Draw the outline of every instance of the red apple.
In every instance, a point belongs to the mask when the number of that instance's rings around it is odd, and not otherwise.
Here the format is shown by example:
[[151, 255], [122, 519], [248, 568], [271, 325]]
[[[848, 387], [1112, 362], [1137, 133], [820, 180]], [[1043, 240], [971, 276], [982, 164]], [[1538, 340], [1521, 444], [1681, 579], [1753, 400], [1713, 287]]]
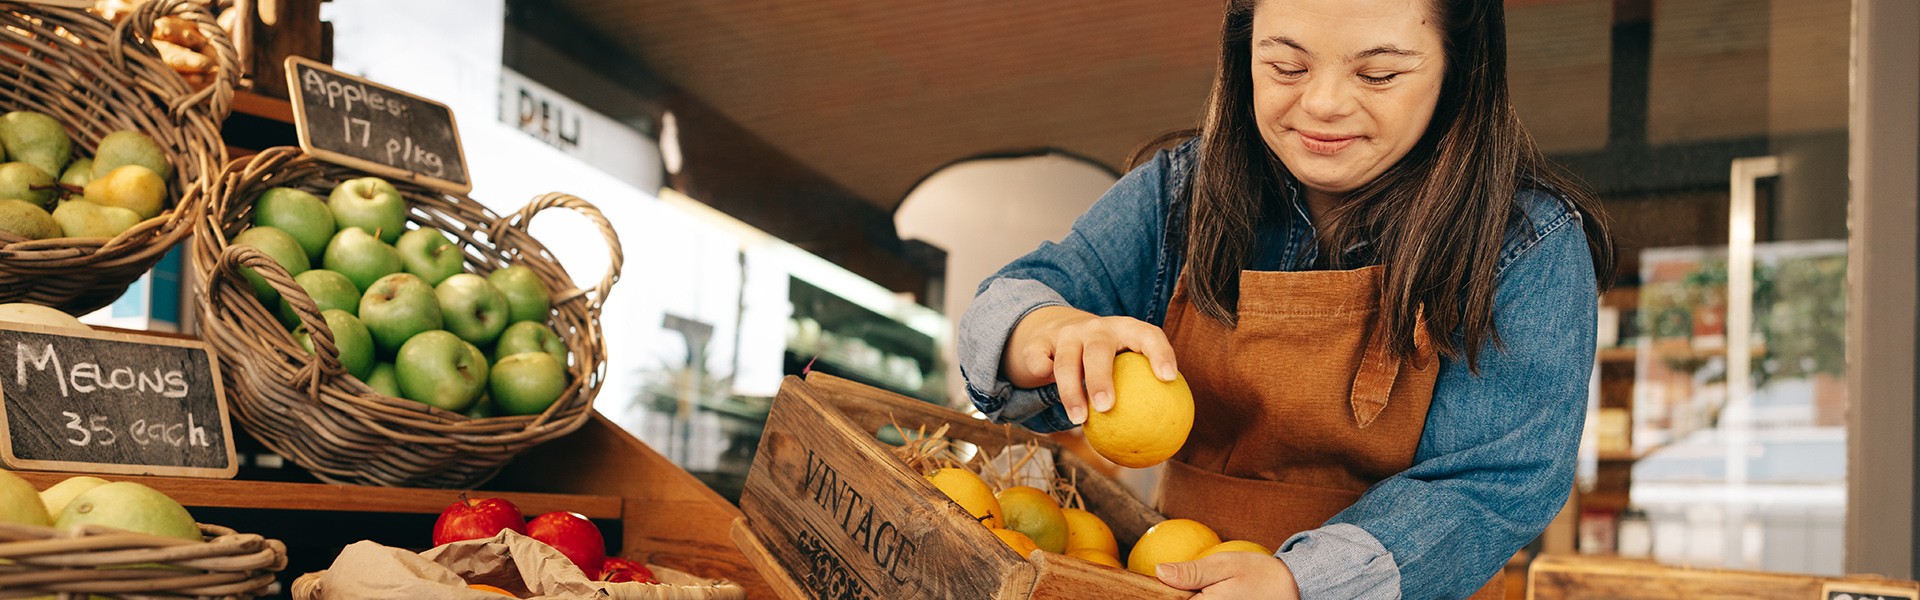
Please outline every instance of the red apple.
[[491, 538], [504, 529], [526, 534], [526, 521], [519, 509], [508, 500], [496, 498], [470, 499], [463, 493], [459, 501], [449, 506], [438, 518], [433, 529], [433, 544], [437, 546], [452, 542], [474, 539]]
[[658, 583], [651, 570], [640, 562], [617, 557], [606, 557], [602, 564], [602, 570], [599, 580], [617, 583], [623, 582]]
[[589, 580], [598, 579], [605, 556], [605, 542], [597, 526], [581, 515], [567, 512], [550, 512], [536, 517], [527, 523], [527, 535], [557, 549], [583, 571]]

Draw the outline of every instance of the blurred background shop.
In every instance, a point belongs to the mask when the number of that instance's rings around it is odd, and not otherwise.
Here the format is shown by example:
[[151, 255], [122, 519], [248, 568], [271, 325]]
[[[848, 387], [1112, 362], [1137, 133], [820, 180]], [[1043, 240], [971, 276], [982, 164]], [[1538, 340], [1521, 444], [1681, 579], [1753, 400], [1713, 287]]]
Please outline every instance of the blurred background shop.
[[[335, 0], [324, 5], [336, 68], [446, 102], [457, 113], [480, 199], [502, 213], [555, 186], [600, 205], [625, 240], [626, 272], [603, 317], [611, 365], [597, 408], [730, 498], [736, 499], [780, 378], [813, 368], [951, 407], [966, 405], [953, 359], [953, 326], [982, 276], [1065, 229], [1122, 172], [1128, 152], [1157, 134], [1197, 124], [1214, 65], [1220, 3], [1167, 1], [910, 3], [879, 1]], [[1580, 478], [1566, 513], [1530, 551], [1647, 557], [1667, 564], [1820, 574], [1869, 571], [1906, 579], [1915, 576], [1914, 430], [1915, 140], [1914, 60], [1920, 23], [1910, 0], [1508, 0], [1510, 71], [1515, 105], [1542, 147], [1604, 197], [1620, 238], [1618, 284], [1604, 298]], [[596, 278], [607, 261], [599, 240], [543, 238], [576, 276]], [[170, 320], [164, 268], [153, 290], [95, 318]], [[1151, 474], [1125, 476], [1145, 490]]]

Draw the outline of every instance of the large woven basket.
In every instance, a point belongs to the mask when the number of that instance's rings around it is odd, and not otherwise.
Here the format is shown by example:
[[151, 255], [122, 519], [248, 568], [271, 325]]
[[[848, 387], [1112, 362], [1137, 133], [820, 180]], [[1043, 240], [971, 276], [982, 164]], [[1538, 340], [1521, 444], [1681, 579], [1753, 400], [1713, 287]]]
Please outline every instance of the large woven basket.
[[[443, 230], [463, 248], [469, 270], [482, 275], [513, 264], [529, 267], [553, 292], [550, 324], [570, 349], [570, 386], [544, 414], [476, 419], [405, 399], [381, 395], [342, 369], [329, 332], [310, 298], [271, 259], [249, 247], [229, 248], [228, 241], [251, 224], [253, 201], [268, 188], [294, 187], [325, 197], [337, 183], [367, 174], [310, 158], [294, 148], [274, 148], [247, 160], [235, 161], [213, 189], [208, 218], [199, 227], [191, 251], [205, 303], [203, 334], [219, 357], [233, 412], [248, 432], [276, 452], [331, 482], [410, 487], [469, 488], [489, 479], [518, 452], [578, 429], [590, 415], [592, 401], [605, 379], [605, 346], [599, 323], [600, 310], [623, 264], [618, 238], [607, 219], [587, 201], [561, 194], [545, 194], [504, 220], [470, 199], [447, 195], [404, 181], [393, 182], [409, 203], [412, 223]], [[534, 215], [552, 207], [576, 210], [596, 224], [612, 251], [607, 274], [591, 289], [578, 289], [553, 255], [524, 230]], [[305, 352], [239, 275], [239, 266], [254, 267], [293, 307], [313, 335], [316, 355]]]
[[28, 597], [67, 592], [84, 598], [86, 594], [123, 594], [149, 596], [216, 598], [247, 598], [265, 594], [287, 562], [284, 543], [253, 534], [242, 534], [217, 525], [200, 524], [205, 540], [200, 542], [134, 533], [94, 526], [71, 530], [0, 523], [0, 598]]
[[[169, 188], [169, 209], [115, 237], [30, 240], [0, 231], [0, 302], [31, 302], [82, 314], [110, 304], [190, 232], [205, 210], [205, 185], [227, 161], [219, 126], [228, 115], [240, 70], [231, 40], [216, 24], [205, 3], [188, 0], [152, 0], [117, 26], [85, 11], [0, 1], [0, 111], [29, 110], [45, 113], [66, 124], [77, 154], [90, 154], [102, 137], [117, 130], [132, 129], [145, 133], [163, 148], [177, 173]], [[213, 44], [220, 75], [210, 86], [196, 90], [164, 63], [148, 37], [158, 17], [169, 15], [193, 21]]]

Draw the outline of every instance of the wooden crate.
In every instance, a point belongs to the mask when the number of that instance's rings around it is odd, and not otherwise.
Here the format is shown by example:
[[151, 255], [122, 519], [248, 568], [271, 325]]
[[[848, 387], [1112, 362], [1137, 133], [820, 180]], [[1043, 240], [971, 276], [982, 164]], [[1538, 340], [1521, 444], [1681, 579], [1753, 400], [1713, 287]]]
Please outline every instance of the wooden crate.
[[1075, 471], [1086, 508], [1108, 522], [1124, 549], [1163, 517], [1052, 441], [1017, 428], [990, 424], [953, 411], [816, 372], [807, 379], [787, 378], [773, 406], [740, 502], [747, 522], [734, 530], [734, 540], [782, 597], [843, 598], [960, 598], [1035, 599], [1100, 597], [1106, 600], [1185, 598], [1192, 595], [1138, 574], [1043, 551], [1022, 558], [888, 450], [873, 433], [891, 423], [909, 431], [950, 426], [946, 436], [978, 444], [983, 452], [995, 453], [1007, 446], [1032, 442], [1053, 451], [1058, 469]]
[[1546, 555], [1535, 560], [1529, 572], [1528, 595], [1529, 600], [1589, 599], [1600, 600], [1664, 600], [1677, 598], [1761, 600], [1812, 600], [1833, 598], [1844, 592], [1849, 598], [1920, 598], [1920, 583], [1869, 576], [1827, 577], [1822, 576], [1665, 566], [1644, 560], [1572, 555]]

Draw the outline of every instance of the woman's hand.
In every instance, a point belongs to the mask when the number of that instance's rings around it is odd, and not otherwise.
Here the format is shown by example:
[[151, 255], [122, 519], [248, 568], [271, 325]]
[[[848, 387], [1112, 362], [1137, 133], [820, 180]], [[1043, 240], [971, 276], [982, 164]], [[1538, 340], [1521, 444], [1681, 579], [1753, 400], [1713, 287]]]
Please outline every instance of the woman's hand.
[[1247, 598], [1269, 598], [1287, 600], [1297, 600], [1299, 596], [1298, 586], [1290, 570], [1284, 562], [1273, 556], [1249, 552], [1224, 552], [1193, 561], [1177, 563], [1163, 563], [1156, 568], [1156, 575], [1164, 583], [1180, 590], [1199, 591], [1192, 600], [1213, 600]]
[[1164, 333], [1160, 328], [1129, 317], [1101, 317], [1065, 306], [1051, 306], [1035, 310], [1022, 319], [1011, 335], [1003, 356], [1002, 372], [1009, 382], [1018, 387], [1034, 388], [1055, 382], [1069, 419], [1076, 424], [1084, 423], [1089, 407], [1102, 413], [1112, 408], [1114, 402], [1112, 369], [1115, 356], [1123, 350], [1137, 351], [1147, 357], [1160, 381], [1172, 381], [1178, 374], [1173, 351]]

